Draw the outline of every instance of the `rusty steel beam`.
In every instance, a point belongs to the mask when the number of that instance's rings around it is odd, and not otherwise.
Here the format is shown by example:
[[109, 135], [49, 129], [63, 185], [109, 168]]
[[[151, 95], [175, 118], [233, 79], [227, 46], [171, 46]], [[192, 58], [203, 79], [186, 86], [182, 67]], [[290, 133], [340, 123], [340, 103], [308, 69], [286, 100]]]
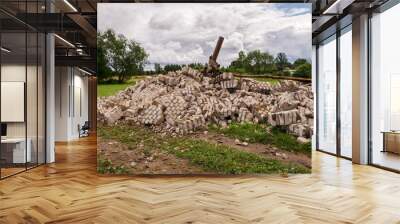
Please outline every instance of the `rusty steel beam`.
[[219, 53], [223, 43], [224, 39], [221, 35], [218, 39], [218, 40], [213, 53], [212, 55], [212, 59], [215, 61], [217, 60]]

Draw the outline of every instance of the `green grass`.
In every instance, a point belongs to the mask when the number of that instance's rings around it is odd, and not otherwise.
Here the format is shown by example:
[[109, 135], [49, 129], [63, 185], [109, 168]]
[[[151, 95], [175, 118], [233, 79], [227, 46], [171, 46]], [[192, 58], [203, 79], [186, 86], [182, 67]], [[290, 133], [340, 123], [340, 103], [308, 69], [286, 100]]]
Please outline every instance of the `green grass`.
[[270, 159], [251, 153], [242, 151], [226, 146], [218, 144], [213, 144], [203, 140], [197, 140], [190, 137], [176, 137], [162, 136], [151, 131], [145, 128], [135, 127], [123, 125], [117, 126], [98, 126], [98, 132], [99, 136], [105, 139], [110, 139], [118, 141], [128, 146], [129, 150], [138, 150], [138, 145], [141, 145], [141, 150], [150, 155], [152, 150], [156, 149], [160, 149], [181, 158], [187, 159], [190, 163], [199, 167], [206, 171], [228, 174], [281, 173], [309, 173], [310, 169], [298, 164], [286, 163], [276, 160]]
[[209, 130], [220, 133], [222, 133], [228, 136], [253, 143], [271, 144], [281, 149], [292, 152], [302, 153], [311, 156], [311, 143], [303, 144], [299, 143], [295, 137], [282, 131], [277, 128], [270, 128], [270, 132], [267, 132], [267, 126], [259, 124], [245, 123], [231, 123], [228, 127], [224, 128], [217, 127], [216, 125], [210, 125]]
[[[278, 81], [280, 80], [276, 79], [261, 77], [253, 76], [251, 77], [247, 77], [245, 78], [250, 78], [260, 82], [271, 83], [269, 84], [275, 85], [280, 82]], [[239, 77], [236, 77], [236, 79], [239, 79]]]
[[252, 78], [260, 82], [264, 82], [272, 84], [272, 85], [276, 85], [276, 84], [280, 82], [278, 81], [280, 80], [276, 79], [269, 78], [257, 77]]
[[164, 144], [164, 148], [169, 152], [176, 155], [178, 157], [188, 159], [191, 163], [202, 167], [206, 171], [212, 171], [225, 174], [253, 174], [290, 173], [307, 173], [311, 171], [304, 166], [292, 163], [283, 163], [277, 160], [270, 159], [251, 153], [238, 150], [231, 147], [218, 144], [213, 144], [202, 140], [198, 140], [181, 138], [177, 138], [168, 142], [168, 144]]
[[136, 84], [136, 82], [144, 78], [144, 76], [135, 76], [125, 83], [102, 83], [98, 85], [98, 90], [97, 88], [98, 93], [98, 97], [115, 95], [117, 93], [122, 90], [126, 89], [128, 87]]
[[140, 144], [142, 150], [144, 154], [149, 155], [153, 149], [161, 147], [161, 143], [163, 142], [163, 138], [160, 136], [145, 128], [133, 128], [129, 126], [125, 125], [120, 125], [116, 126], [102, 126], [98, 127], [97, 132], [99, 137], [101, 137], [105, 139], [109, 139], [117, 141], [127, 145], [129, 150], [135, 150]]
[[118, 92], [125, 89], [129, 86], [134, 85], [134, 83], [125, 83], [121, 84], [99, 84], [98, 87], [98, 97], [115, 95]]
[[98, 158], [98, 160], [97, 171], [102, 174], [107, 174], [105, 173], [112, 174], [129, 174], [129, 172], [127, 168], [121, 165], [122, 166], [114, 166], [110, 160], [101, 158]]

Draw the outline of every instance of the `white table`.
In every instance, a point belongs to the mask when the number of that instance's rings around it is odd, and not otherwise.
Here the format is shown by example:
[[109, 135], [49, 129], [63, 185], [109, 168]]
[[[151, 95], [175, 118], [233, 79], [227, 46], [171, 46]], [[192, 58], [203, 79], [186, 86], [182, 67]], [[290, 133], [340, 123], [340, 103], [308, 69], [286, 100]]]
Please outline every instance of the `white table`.
[[[13, 145], [13, 163], [20, 163], [31, 162], [31, 148], [32, 142], [30, 138], [27, 138], [27, 140], [25, 143], [25, 138], [4, 138], [6, 139], [1, 139], [1, 143], [3, 148], [5, 144], [8, 148], [8, 146]], [[25, 146], [26, 142], [28, 143], [25, 152]]]

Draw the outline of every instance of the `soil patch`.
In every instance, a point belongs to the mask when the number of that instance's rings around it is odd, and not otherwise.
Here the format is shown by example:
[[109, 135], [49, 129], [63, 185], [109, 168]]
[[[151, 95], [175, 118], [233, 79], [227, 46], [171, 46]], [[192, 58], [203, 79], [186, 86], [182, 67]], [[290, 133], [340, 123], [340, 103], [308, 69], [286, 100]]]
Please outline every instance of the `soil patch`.
[[188, 160], [175, 157], [174, 155], [164, 152], [159, 149], [155, 149], [150, 152], [142, 150], [140, 150], [140, 144], [136, 149], [131, 149], [127, 146], [117, 141], [98, 138], [98, 155], [102, 158], [106, 158], [111, 161], [113, 165], [126, 167], [130, 174], [193, 174], [206, 173], [201, 168], [191, 164]]
[[217, 144], [225, 145], [237, 149], [248, 152], [257, 154], [267, 158], [278, 160], [286, 162], [293, 162], [301, 164], [311, 169], [311, 159], [305, 154], [289, 152], [278, 148], [274, 146], [257, 143], [246, 143], [249, 145], [238, 144], [238, 140], [233, 139], [222, 134], [206, 132], [196, 132], [193, 137]]

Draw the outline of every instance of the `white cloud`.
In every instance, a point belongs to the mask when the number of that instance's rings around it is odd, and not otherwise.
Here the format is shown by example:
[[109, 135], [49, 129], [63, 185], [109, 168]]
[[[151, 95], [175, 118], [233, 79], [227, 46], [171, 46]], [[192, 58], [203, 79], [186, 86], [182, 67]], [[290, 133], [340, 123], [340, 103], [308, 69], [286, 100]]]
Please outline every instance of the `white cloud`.
[[311, 16], [309, 4], [277, 4], [254, 3], [250, 4], [201, 4], [197, 3], [191, 4], [177, 4], [137, 3], [133, 4], [125, 3], [98, 3], [98, 27], [101, 32], [110, 28], [140, 43], [149, 54], [149, 63], [174, 63], [183, 64], [195, 62], [206, 63], [215, 45], [218, 36], [223, 36], [225, 40], [218, 59], [221, 64], [225, 66], [235, 59], [240, 50], [249, 51], [258, 49], [269, 52], [275, 55], [279, 52], [285, 52], [291, 60], [301, 57], [310, 59], [311, 51]]

